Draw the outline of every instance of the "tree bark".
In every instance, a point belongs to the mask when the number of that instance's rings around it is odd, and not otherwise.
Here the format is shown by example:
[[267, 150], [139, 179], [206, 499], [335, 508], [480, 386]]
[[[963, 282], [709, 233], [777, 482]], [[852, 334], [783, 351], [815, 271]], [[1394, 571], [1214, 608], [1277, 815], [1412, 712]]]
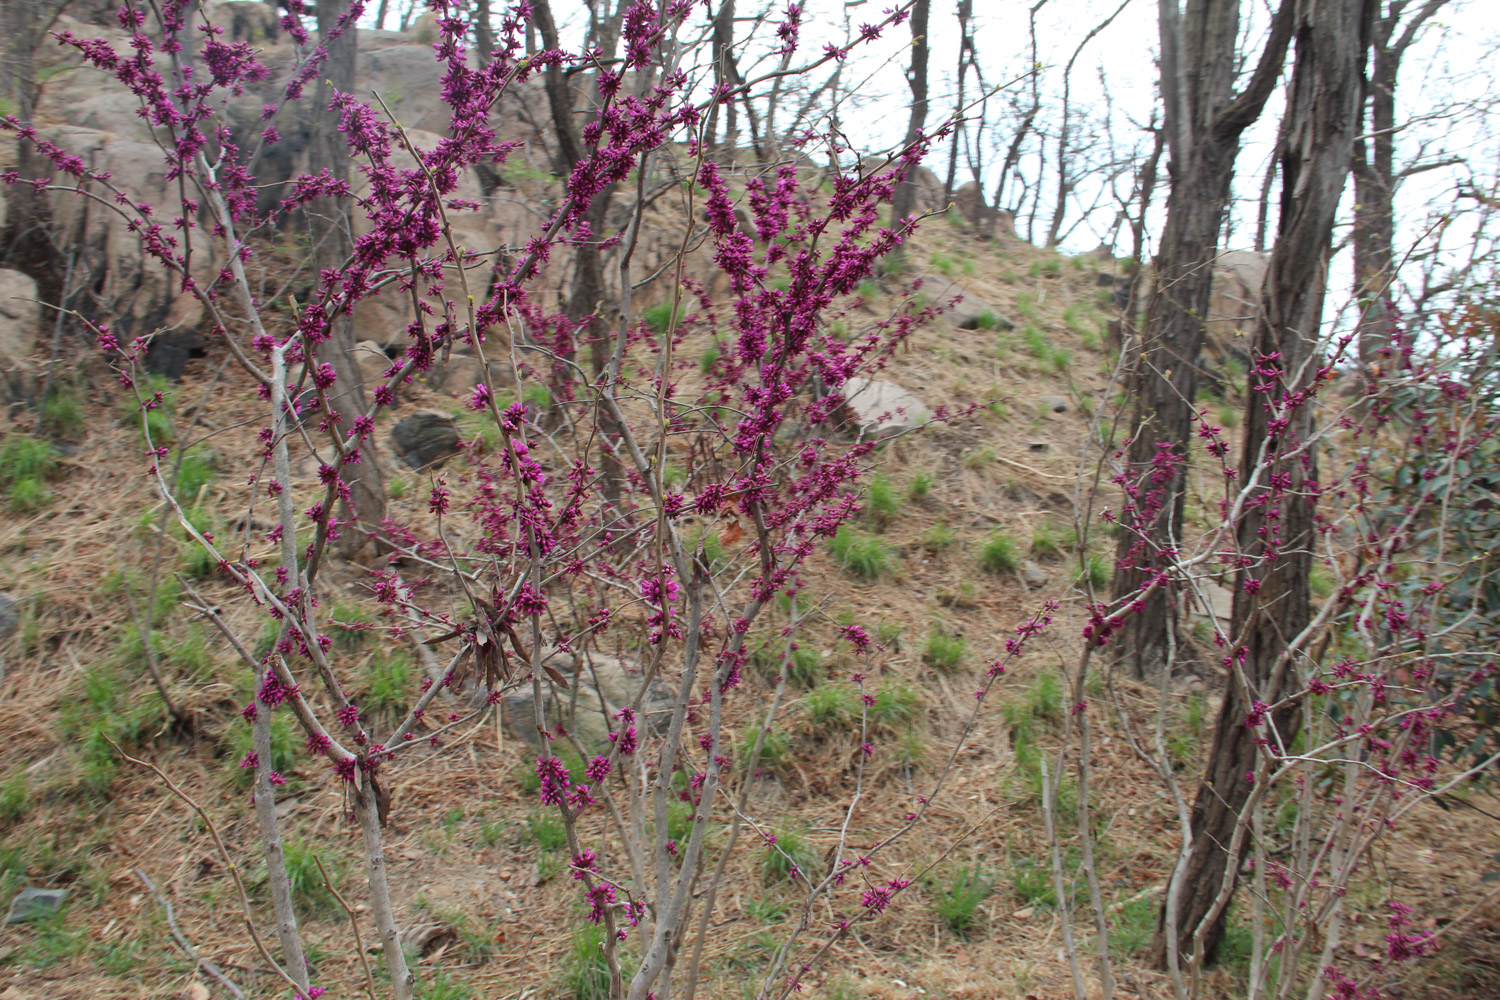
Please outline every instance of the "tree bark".
[[1358, 339], [1358, 351], [1362, 369], [1371, 372], [1383, 348], [1389, 345], [1388, 320], [1383, 306], [1393, 275], [1394, 245], [1394, 193], [1398, 180], [1394, 165], [1397, 78], [1403, 55], [1423, 27], [1449, 0], [1428, 0], [1402, 25], [1408, 6], [1407, 0], [1386, 0], [1373, 25], [1371, 45], [1371, 66], [1360, 111], [1362, 134], [1355, 140], [1353, 162], [1355, 185], [1354, 225], [1352, 236], [1355, 288], [1361, 304]]
[[[1277, 156], [1282, 183], [1277, 237], [1262, 290], [1254, 348], [1258, 366], [1279, 368], [1279, 377], [1251, 376], [1266, 388], [1249, 392], [1240, 473], [1241, 483], [1258, 482], [1260, 503], [1251, 503], [1237, 530], [1239, 552], [1252, 561], [1237, 571], [1231, 635], [1240, 640], [1228, 659], [1243, 657], [1238, 677], [1231, 669], [1204, 780], [1197, 793], [1191, 820], [1192, 841], [1177, 911], [1178, 951], [1185, 959], [1192, 951], [1193, 937], [1213, 907], [1225, 880], [1230, 845], [1252, 787], [1246, 776], [1257, 768], [1257, 738], [1268, 734], [1245, 723], [1255, 701], [1273, 703], [1298, 689], [1297, 651], [1289, 647], [1311, 621], [1309, 581], [1313, 549], [1317, 459], [1312, 449], [1298, 454], [1313, 432], [1312, 401], [1286, 412], [1286, 398], [1309, 387], [1321, 363], [1319, 344], [1335, 213], [1347, 179], [1357, 127], [1361, 82], [1376, 0], [1302, 0], [1295, 22], [1295, 62], [1288, 93], [1287, 128]], [[1293, 704], [1273, 714], [1274, 739], [1283, 749], [1295, 738], [1301, 715]], [[1223, 935], [1227, 906], [1201, 936], [1204, 959], [1212, 958]], [[1165, 911], [1152, 954], [1158, 966], [1166, 966]], [[1271, 487], [1272, 476], [1288, 476], [1286, 487]], [[1273, 430], [1272, 419], [1285, 414], [1291, 422]]]
[[[329, 55], [315, 92], [309, 158], [311, 172], [327, 169], [335, 177], [346, 181], [350, 174], [350, 155], [338, 128], [338, 113], [329, 109], [334, 91], [349, 92], [354, 87], [357, 46], [356, 28], [351, 23], [341, 34], [326, 43]], [[339, 432], [347, 437], [357, 416], [369, 409], [354, 351], [352, 316], [344, 309], [331, 319], [328, 339], [316, 347], [317, 362], [331, 364], [338, 375], [329, 394]], [[343, 465], [339, 473], [350, 488], [350, 498], [341, 508], [340, 521], [359, 520], [366, 528], [376, 526], [384, 519], [386, 498], [383, 477], [374, 448], [362, 448], [358, 464]], [[353, 249], [348, 199], [328, 200], [323, 212], [310, 218], [318, 271], [341, 270]], [[317, 24], [320, 41], [331, 38], [348, 8], [346, 0], [326, 0], [317, 6]], [[339, 547], [347, 553], [357, 551], [367, 543], [361, 531], [343, 530]]]
[[[928, 67], [929, 49], [927, 40], [930, 8], [930, 0], [916, 0], [911, 10], [910, 27], [912, 42], [911, 59], [907, 75], [912, 97], [909, 119], [904, 142], [908, 146], [921, 136], [928, 114]], [[893, 195], [891, 221], [893, 226], [899, 225], [901, 220], [912, 214], [916, 202], [917, 184], [916, 173], [917, 167], [912, 167]]]
[[957, 68], [957, 92], [955, 102], [955, 117], [959, 122], [950, 143], [948, 163], [944, 182], [943, 199], [945, 204], [951, 200], [956, 179], [960, 138], [964, 133], [963, 112], [965, 105], [965, 94], [966, 72], [973, 59], [973, 38], [970, 26], [972, 18], [972, 0], [957, 0], [957, 15], [960, 32], [960, 46]]
[[[1233, 93], [1240, 14], [1238, 0], [1190, 0], [1181, 14], [1176, 0], [1160, 0], [1161, 84], [1171, 183], [1165, 225], [1155, 263], [1155, 289], [1149, 301], [1140, 358], [1132, 374], [1133, 410], [1126, 477], [1143, 485], [1137, 507], [1150, 501], [1156, 513], [1142, 516], [1136, 532], [1122, 531], [1117, 550], [1114, 597], [1122, 600], [1139, 590], [1167, 553], [1177, 550], [1182, 518], [1186, 451], [1192, 438], [1192, 416], [1198, 384], [1198, 364], [1223, 220], [1242, 132], [1258, 118], [1278, 78], [1285, 57], [1296, 0], [1282, 0], [1256, 69], [1243, 94]], [[1159, 588], [1144, 600], [1144, 611], [1128, 617], [1117, 641], [1118, 654], [1140, 678], [1155, 678], [1168, 668], [1168, 629], [1176, 630], [1176, 613], [1167, 588]], [[1159, 444], [1180, 459], [1162, 483], [1150, 481]]]

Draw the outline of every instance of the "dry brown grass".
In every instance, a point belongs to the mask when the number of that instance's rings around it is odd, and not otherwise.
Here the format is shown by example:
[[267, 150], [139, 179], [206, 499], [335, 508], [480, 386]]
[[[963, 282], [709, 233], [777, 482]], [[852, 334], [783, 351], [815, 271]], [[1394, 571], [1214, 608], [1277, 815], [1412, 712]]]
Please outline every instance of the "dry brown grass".
[[[1064, 601], [1058, 623], [996, 690], [927, 824], [882, 861], [882, 877], [917, 871], [958, 844], [939, 876], [976, 861], [997, 881], [969, 938], [956, 937], [934, 916], [930, 889], [918, 883], [882, 920], [860, 928], [811, 976], [811, 995], [845, 998], [1057, 998], [1071, 994], [1056, 912], [1017, 891], [1018, 872], [1045, 853], [1040, 818], [1011, 722], [1027, 716], [1037, 677], [1076, 661], [1081, 595], [1070, 587], [1077, 561], [1069, 553], [1047, 563], [1052, 582], [1042, 591], [979, 571], [976, 548], [992, 531], [1006, 530], [1024, 555], [1033, 527], [1048, 517], [1069, 524], [1088, 423], [1076, 406], [1061, 416], [1038, 414], [1034, 400], [1045, 393], [1092, 399], [1106, 390], [1101, 361], [1062, 320], [1067, 307], [1097, 295], [1091, 272], [1061, 260], [1057, 275], [1030, 267], [1055, 258], [1015, 242], [982, 243], [937, 221], [914, 247], [914, 270], [932, 253], [975, 266], [970, 287], [1006, 312], [1031, 294], [1036, 323], [1073, 356], [1069, 372], [1045, 372], [1017, 346], [997, 355], [995, 333], [937, 326], [920, 332], [890, 373], [934, 403], [982, 405], [979, 411], [886, 446], [879, 462], [902, 500], [881, 535], [899, 555], [897, 571], [873, 582], [857, 579], [820, 554], [804, 572], [802, 597], [823, 609], [803, 644], [822, 653], [828, 683], [838, 683], [855, 665], [832, 637], [842, 615], [900, 630], [870, 670], [873, 684], [904, 683], [921, 694], [909, 764], [883, 745], [854, 823], [860, 845], [895, 829], [945, 761], [972, 705], [975, 681], [1013, 627], [1048, 595]], [[249, 679], [222, 644], [213, 642], [212, 669], [197, 677], [170, 667], [172, 695], [187, 709], [186, 725], [168, 726], [136, 664], [119, 658], [131, 615], [107, 578], [120, 567], [148, 572], [163, 542], [163, 569], [177, 566], [175, 547], [141, 519], [154, 503], [131, 427], [101, 418], [69, 457], [52, 506], [0, 525], [0, 589], [27, 598], [27, 621], [7, 650], [0, 723], [8, 738], [0, 782], [25, 774], [29, 801], [19, 817], [3, 819], [3, 904], [23, 884], [68, 886], [73, 896], [58, 925], [0, 930], [0, 997], [10, 1000], [188, 997], [196, 979], [134, 871], [145, 870], [174, 904], [177, 922], [193, 944], [254, 996], [281, 995], [240, 928], [232, 889], [209, 836], [152, 775], [120, 765], [102, 779], [87, 747], [90, 672], [117, 684], [108, 713], [141, 717], [130, 745], [171, 774], [214, 816], [236, 859], [252, 877], [260, 864], [231, 745]], [[484, 724], [395, 771], [389, 857], [397, 903], [407, 922], [453, 924], [456, 933], [435, 937], [418, 970], [427, 979], [439, 968], [468, 987], [451, 997], [558, 996], [578, 915], [572, 883], [532, 843], [525, 824], [534, 807], [516, 777], [532, 757], [520, 742]], [[1099, 871], [1112, 904], [1152, 898], [1168, 871], [1176, 828], [1165, 796], [1120, 736], [1117, 721], [1100, 709], [1094, 807], [1107, 826]], [[761, 782], [750, 811], [777, 829], [800, 829], [819, 858], [833, 841], [837, 811], [853, 790], [855, 739], [808, 725], [805, 697], [785, 709], [791, 757]], [[1449, 876], [1486, 865], [1496, 837], [1477, 812], [1425, 810], [1370, 871], [1372, 901], [1389, 888], [1453, 914], [1476, 902], [1473, 879]], [[700, 997], [742, 997], [798, 905], [790, 886], [765, 883], [759, 849], [748, 849], [729, 870]], [[355, 832], [343, 820], [340, 790], [323, 769], [303, 764], [281, 800], [289, 839], [318, 853], [356, 909], [364, 907]], [[248, 453], [257, 427], [239, 407], [248, 386], [226, 373], [200, 413], [188, 412], [214, 374], [200, 362], [177, 393], [182, 415], [214, 433], [206, 445], [227, 455]], [[337, 998], [357, 995], [362, 977], [341, 912], [324, 907], [307, 913], [306, 929], [320, 982]], [[1404, 996], [1478, 997], [1495, 978], [1462, 961], [1431, 982], [1404, 985]], [[922, 643], [934, 622], [966, 641], [967, 660], [950, 673], [923, 664]], [[249, 493], [243, 477], [220, 475], [205, 500], [232, 534]], [[1169, 995], [1164, 979], [1127, 956], [1120, 970], [1125, 991], [1144, 998]], [[1481, 910], [1480, 930], [1452, 943], [1484, 962], [1496, 953], [1495, 910]], [[222, 583], [201, 584], [252, 643], [261, 629]], [[364, 605], [360, 567], [335, 566], [329, 579], [340, 603]], [[191, 617], [177, 607], [161, 628], [165, 657], [188, 640]], [[101, 376], [89, 391], [91, 413], [118, 414], [120, 391]], [[418, 484], [391, 506], [396, 519], [424, 524], [424, 490]], [[453, 407], [453, 398], [416, 386], [409, 404]], [[1149, 712], [1152, 696], [1119, 682], [1131, 712]], [[1233, 968], [1215, 972], [1214, 991], [1232, 997], [1240, 988]], [[1054, 724], [1030, 711], [1031, 738], [1045, 749]], [[410, 640], [381, 640], [344, 654], [357, 666], [378, 646], [409, 646]], [[274, 559], [261, 526], [250, 532], [252, 557]], [[867, 322], [891, 305], [889, 293], [847, 319]], [[918, 473], [933, 477], [924, 500], [905, 495]], [[952, 535], [946, 546], [927, 543], [937, 523]], [[684, 354], [695, 364], [703, 343], [689, 339]], [[604, 820], [602, 810], [583, 821], [593, 834]]]

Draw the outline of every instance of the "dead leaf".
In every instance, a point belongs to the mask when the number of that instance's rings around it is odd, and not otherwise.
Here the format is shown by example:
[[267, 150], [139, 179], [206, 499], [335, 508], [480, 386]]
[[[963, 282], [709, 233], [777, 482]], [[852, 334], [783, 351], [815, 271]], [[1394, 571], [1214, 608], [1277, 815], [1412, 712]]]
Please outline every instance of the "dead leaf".
[[208, 988], [200, 982], [195, 981], [189, 984], [185, 997], [188, 1000], [211, 1000], [211, 994]]
[[738, 518], [736, 518], [721, 531], [719, 535], [719, 541], [721, 545], [727, 548], [733, 546], [740, 540], [743, 535], [743, 528]]

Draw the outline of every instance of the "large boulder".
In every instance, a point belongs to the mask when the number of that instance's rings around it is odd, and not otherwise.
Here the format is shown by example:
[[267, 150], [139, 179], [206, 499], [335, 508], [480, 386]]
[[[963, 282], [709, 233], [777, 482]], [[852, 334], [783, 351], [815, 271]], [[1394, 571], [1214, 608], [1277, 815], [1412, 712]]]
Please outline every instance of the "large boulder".
[[393, 450], [409, 467], [419, 470], [441, 465], [462, 450], [461, 437], [452, 416], [440, 410], [425, 409], [413, 412], [394, 425], [390, 437]]
[[41, 308], [37, 298], [37, 287], [34, 280], [22, 272], [10, 270], [0, 270], [0, 371], [12, 392], [21, 391], [31, 369], [41, 317]]
[[1259, 315], [1260, 292], [1268, 266], [1268, 256], [1252, 251], [1234, 250], [1220, 254], [1214, 263], [1212, 293], [1206, 320], [1206, 335], [1210, 342], [1220, 347], [1221, 352], [1241, 333], [1249, 334]]
[[934, 275], [924, 275], [921, 279], [920, 293], [930, 303], [946, 307], [952, 305], [945, 314], [949, 322], [961, 329], [977, 329], [981, 327], [1003, 331], [1013, 329], [1015, 325], [993, 306], [947, 278]]
[[[542, 679], [543, 716], [549, 726], [562, 725], [587, 748], [595, 752], [608, 749], [608, 733], [619, 726], [615, 714], [632, 703], [644, 685], [644, 673], [637, 664], [593, 653], [583, 659], [555, 650], [547, 653], [545, 662], [567, 681], [567, 688], [560, 687], [545, 675]], [[502, 699], [502, 718], [507, 729], [517, 737], [536, 747], [540, 742], [535, 723], [535, 694], [532, 683], [525, 682]], [[642, 734], [663, 730], [672, 710], [670, 692], [659, 680], [646, 687], [636, 725]]]
[[[105, 320], [116, 328], [122, 340], [163, 330], [193, 330], [201, 319], [201, 305], [193, 295], [179, 293], [179, 280], [161, 261], [142, 253], [137, 235], [131, 231], [128, 219], [85, 198], [58, 192], [52, 198], [54, 224], [69, 244], [79, 250], [82, 261], [96, 277], [94, 299], [101, 304]], [[110, 173], [110, 183], [133, 201], [157, 206], [157, 215], [168, 218], [175, 214], [176, 185], [168, 180], [162, 150], [153, 143], [119, 136], [111, 132], [65, 124], [46, 130], [45, 138], [83, 158], [96, 171]], [[212, 262], [201, 252], [194, 258], [195, 278], [206, 283]]]

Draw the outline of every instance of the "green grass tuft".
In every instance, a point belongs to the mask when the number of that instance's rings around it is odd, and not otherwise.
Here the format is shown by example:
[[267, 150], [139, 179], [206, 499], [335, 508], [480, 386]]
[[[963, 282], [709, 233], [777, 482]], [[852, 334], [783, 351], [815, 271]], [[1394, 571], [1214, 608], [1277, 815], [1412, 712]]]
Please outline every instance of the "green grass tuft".
[[929, 882], [933, 908], [937, 915], [952, 932], [960, 936], [965, 936], [976, 927], [983, 917], [979, 907], [994, 889], [994, 881], [984, 873], [977, 861], [972, 867], [959, 869], [952, 873], [947, 880], [940, 882], [935, 879]]
[[894, 548], [882, 538], [844, 526], [840, 528], [830, 544], [832, 553], [841, 565], [860, 578], [868, 580], [876, 579], [892, 571], [897, 561]]
[[924, 662], [944, 672], [951, 672], [960, 668], [967, 654], [965, 639], [960, 636], [950, 634], [935, 624], [928, 634], [923, 649], [922, 657]]
[[979, 555], [980, 566], [985, 572], [998, 575], [1004, 573], [1017, 571], [1021, 562], [1014, 541], [1002, 532], [996, 532], [988, 537], [981, 545]]

